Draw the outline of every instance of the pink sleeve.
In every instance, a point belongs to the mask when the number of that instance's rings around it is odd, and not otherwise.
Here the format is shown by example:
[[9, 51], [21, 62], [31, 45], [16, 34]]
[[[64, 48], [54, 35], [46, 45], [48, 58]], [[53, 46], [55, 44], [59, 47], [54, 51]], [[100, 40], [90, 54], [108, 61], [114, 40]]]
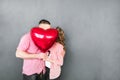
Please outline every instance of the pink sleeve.
[[29, 41], [29, 37], [26, 33], [21, 39], [19, 44], [17, 48], [19, 50], [26, 51], [28, 49], [30, 40]]
[[65, 52], [62, 45], [60, 44], [58, 48], [57, 46], [57, 61], [56, 59], [55, 63], [62, 66], [63, 64], [64, 56], [62, 55], [66, 53]]

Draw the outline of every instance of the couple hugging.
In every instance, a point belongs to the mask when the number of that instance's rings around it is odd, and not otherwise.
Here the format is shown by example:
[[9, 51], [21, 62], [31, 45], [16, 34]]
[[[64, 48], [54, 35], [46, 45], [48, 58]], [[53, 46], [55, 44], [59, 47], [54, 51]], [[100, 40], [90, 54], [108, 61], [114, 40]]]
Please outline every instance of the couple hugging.
[[[56, 29], [58, 32], [58, 36], [56, 42], [51, 46], [53, 47], [50, 47], [48, 51], [44, 52], [41, 51], [35, 44], [31, 37], [30, 32], [25, 34], [26, 35], [23, 35], [20, 41], [16, 51], [16, 57], [19, 58], [23, 59], [23, 67], [22, 72], [23, 76], [23, 80], [60, 80], [61, 67], [63, 64], [64, 57], [65, 53], [65, 45], [64, 41], [65, 41], [64, 35], [64, 31], [59, 27], [56, 27]], [[44, 19], [40, 20], [38, 27], [43, 29], [47, 29], [51, 28], [51, 23], [47, 20]]]

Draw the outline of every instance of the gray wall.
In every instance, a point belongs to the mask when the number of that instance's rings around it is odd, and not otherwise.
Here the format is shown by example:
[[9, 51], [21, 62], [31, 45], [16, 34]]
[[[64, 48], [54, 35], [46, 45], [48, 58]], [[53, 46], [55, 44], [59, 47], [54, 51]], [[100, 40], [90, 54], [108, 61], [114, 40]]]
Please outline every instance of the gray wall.
[[21, 75], [22, 67], [22, 60], [15, 57], [15, 51], [21, 37], [24, 33], [29, 32], [29, 30], [33, 27], [38, 24], [39, 20], [44, 18], [50, 21], [51, 22], [53, 27], [57, 26], [61, 26], [64, 29], [66, 38], [66, 46], [67, 50], [65, 58], [64, 66], [62, 68], [61, 80], [120, 80], [120, 1], [114, 0], [0, 0], [0, 80], [22, 80], [22, 73]]

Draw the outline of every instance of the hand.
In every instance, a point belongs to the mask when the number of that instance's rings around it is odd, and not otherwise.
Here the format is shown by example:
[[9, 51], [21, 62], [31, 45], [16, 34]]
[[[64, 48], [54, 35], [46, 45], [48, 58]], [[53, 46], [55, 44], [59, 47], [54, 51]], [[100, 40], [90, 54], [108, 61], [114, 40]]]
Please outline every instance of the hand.
[[48, 58], [47, 53], [43, 58], [43, 59], [45, 62]]
[[37, 58], [40, 59], [46, 59], [47, 58], [47, 54], [45, 53], [39, 53], [38, 55], [37, 53]]
[[50, 53], [49, 51], [45, 52], [46, 56], [46, 58], [45, 56], [43, 60], [45, 61], [49, 61], [49, 58], [48, 57]]

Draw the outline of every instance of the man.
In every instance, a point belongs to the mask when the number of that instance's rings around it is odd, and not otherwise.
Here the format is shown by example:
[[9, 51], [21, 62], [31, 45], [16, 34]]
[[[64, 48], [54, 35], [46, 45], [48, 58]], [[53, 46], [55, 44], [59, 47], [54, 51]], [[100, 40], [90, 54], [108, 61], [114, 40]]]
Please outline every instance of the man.
[[[23, 76], [23, 80], [44, 80], [45, 67], [45, 63], [44, 63], [43, 59], [47, 58], [47, 57], [46, 53], [41, 52], [41, 51], [34, 43], [31, 37], [30, 32], [26, 34], [21, 38], [21, 39], [16, 51], [16, 57], [20, 58], [24, 60], [23, 65], [23, 72], [22, 70]], [[45, 29], [51, 28], [51, 26], [50, 22], [44, 19], [43, 19], [39, 22], [39, 26], [38, 27]]]

